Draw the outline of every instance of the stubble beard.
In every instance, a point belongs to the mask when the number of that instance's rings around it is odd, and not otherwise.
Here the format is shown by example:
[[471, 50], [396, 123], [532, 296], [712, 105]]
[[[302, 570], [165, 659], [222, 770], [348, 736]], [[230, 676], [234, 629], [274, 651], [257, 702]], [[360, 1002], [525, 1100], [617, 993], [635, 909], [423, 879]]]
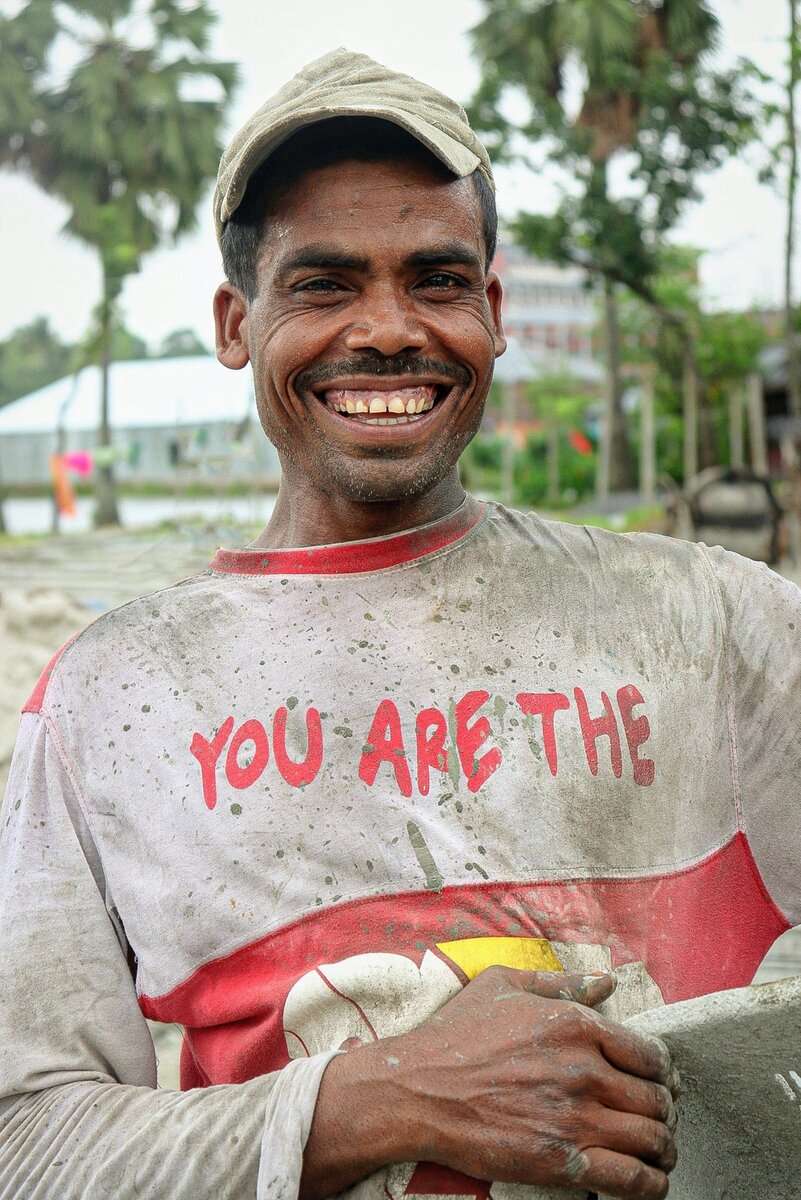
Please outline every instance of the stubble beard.
[[[401, 453], [393, 453], [390, 446], [370, 457], [355, 459], [343, 454], [332, 454], [330, 446], [319, 429], [315, 429], [316, 445], [314, 451], [315, 478], [323, 490], [334, 498], [339, 497], [355, 503], [375, 504], [408, 502], [420, 499], [439, 485], [457, 464], [461, 455], [480, 427], [484, 410], [483, 401], [470, 427], [455, 438], [437, 445], [421, 458], [406, 457]], [[296, 471], [309, 475], [308, 471], [293, 453], [286, 439], [283, 446], [276, 444], [280, 455], [288, 460]]]

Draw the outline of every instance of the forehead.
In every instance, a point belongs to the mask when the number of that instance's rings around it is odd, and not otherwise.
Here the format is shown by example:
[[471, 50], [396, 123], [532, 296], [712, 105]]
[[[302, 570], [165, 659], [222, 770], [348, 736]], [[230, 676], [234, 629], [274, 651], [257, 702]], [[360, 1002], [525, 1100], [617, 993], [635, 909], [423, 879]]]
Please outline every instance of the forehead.
[[275, 254], [308, 241], [335, 241], [354, 246], [404, 252], [445, 239], [460, 239], [480, 250], [484, 246], [480, 203], [471, 179], [446, 178], [438, 171], [413, 162], [363, 162], [348, 160], [306, 171], [296, 183], [273, 201], [267, 214], [263, 244], [265, 251]]

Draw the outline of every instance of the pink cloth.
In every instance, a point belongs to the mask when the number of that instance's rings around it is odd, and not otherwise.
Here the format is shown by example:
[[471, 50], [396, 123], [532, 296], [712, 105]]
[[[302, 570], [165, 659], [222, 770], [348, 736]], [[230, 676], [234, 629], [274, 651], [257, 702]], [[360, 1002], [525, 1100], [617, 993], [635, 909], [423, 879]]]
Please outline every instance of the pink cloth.
[[62, 457], [64, 464], [67, 468], [82, 477], [86, 477], [92, 473], [94, 462], [93, 456], [90, 451], [80, 450], [76, 450], [65, 453]]

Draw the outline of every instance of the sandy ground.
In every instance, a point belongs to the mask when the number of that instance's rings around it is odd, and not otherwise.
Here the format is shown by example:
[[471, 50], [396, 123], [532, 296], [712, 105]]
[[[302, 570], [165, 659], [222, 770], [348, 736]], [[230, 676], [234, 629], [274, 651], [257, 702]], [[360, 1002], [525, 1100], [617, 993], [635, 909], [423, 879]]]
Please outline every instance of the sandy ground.
[[[150, 533], [106, 532], [34, 539], [0, 548], [0, 657], [4, 670], [4, 686], [0, 694], [0, 789], [4, 790], [18, 722], [18, 714], [46, 663], [65, 641], [101, 613], [145, 593], [164, 587], [206, 566], [217, 545], [245, 545], [255, 531], [230, 524], [189, 524]], [[785, 935], [772, 949], [756, 977], [762, 981], [801, 973], [801, 928]], [[176, 1087], [180, 1029], [170, 1026], [154, 1026], [153, 1031], [159, 1063], [159, 1080], [162, 1087]], [[785, 565], [782, 572], [801, 585], [801, 568]]]

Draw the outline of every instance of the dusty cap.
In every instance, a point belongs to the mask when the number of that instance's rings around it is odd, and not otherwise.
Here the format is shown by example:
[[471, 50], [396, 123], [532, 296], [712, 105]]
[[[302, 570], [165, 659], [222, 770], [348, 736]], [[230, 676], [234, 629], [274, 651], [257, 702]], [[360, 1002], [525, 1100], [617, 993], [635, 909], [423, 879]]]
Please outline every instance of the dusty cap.
[[404, 74], [397, 73], [362, 54], [339, 48], [308, 64], [260, 108], [232, 138], [221, 159], [213, 201], [215, 224], [219, 242], [224, 226], [241, 202], [249, 180], [258, 167], [289, 137], [303, 127], [330, 118], [346, 116], [371, 116], [393, 122], [415, 137], [457, 177], [464, 177], [479, 169], [494, 190], [492, 171], [487, 151], [471, 129], [463, 108], [439, 91]]

